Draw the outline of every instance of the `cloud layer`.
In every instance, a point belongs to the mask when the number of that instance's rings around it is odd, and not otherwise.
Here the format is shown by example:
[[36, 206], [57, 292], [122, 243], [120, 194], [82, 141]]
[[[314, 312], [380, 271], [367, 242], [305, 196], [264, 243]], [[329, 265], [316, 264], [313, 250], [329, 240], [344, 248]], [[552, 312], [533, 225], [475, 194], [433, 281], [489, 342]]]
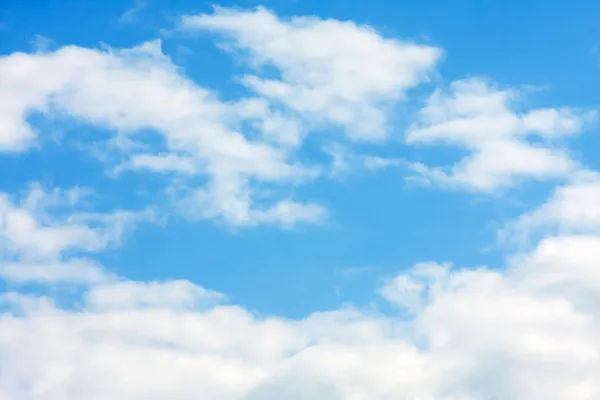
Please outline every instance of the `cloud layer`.
[[[511, 398], [516, 399], [592, 399], [600, 394], [600, 327], [598, 323], [600, 237], [592, 233], [596, 227], [577, 225], [581, 233], [545, 236], [530, 250], [514, 254], [503, 272], [484, 267], [464, 268], [430, 262], [419, 264], [387, 281], [379, 292], [383, 299], [398, 308], [390, 314], [353, 308], [314, 313], [300, 320], [258, 316], [238, 305], [228, 304], [225, 296], [184, 281], [162, 282], [111, 282], [89, 285], [76, 309], [60, 307], [47, 297], [4, 294], [1, 302], [11, 310], [0, 319], [0, 366], [4, 372], [0, 380], [0, 395], [7, 399], [118, 398], [164, 399], [168, 398], [257, 399], [291, 398], [296, 399], [390, 399], [394, 398], [451, 399]], [[545, 209], [556, 200], [551, 199], [537, 211]], [[574, 189], [566, 185], [561, 191]]]

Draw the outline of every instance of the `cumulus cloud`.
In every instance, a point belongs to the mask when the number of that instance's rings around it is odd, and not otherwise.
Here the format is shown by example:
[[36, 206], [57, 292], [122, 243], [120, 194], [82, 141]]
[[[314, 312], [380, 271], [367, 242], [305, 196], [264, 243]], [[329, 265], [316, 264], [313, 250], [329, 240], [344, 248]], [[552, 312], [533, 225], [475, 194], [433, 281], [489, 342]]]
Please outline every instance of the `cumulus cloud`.
[[[161, 172], [169, 171], [190, 174], [197, 172], [209, 177], [215, 186], [230, 186], [241, 181], [250, 183], [254, 181], [281, 182], [294, 181], [306, 175], [304, 167], [287, 161], [287, 152], [266, 142], [249, 140], [242, 133], [230, 128], [226, 122], [231, 118], [229, 108], [212, 93], [185, 78], [167, 56], [162, 53], [160, 42], [154, 41], [129, 49], [103, 51], [71, 46], [60, 48], [54, 52], [29, 54], [17, 53], [0, 58], [0, 74], [5, 77], [0, 86], [0, 151], [21, 151], [32, 144], [37, 135], [33, 127], [27, 123], [27, 113], [33, 110], [41, 111], [49, 115], [65, 115], [112, 130], [122, 142], [129, 143], [116, 170], [143, 169]], [[166, 147], [161, 155], [131, 154], [132, 143], [143, 141], [148, 130], [156, 131], [165, 139]], [[272, 124], [270, 114], [265, 116], [265, 132], [286, 128]], [[236, 217], [223, 208], [213, 215], [233, 222]], [[249, 214], [261, 212], [261, 208], [256, 208], [249, 197], [245, 205]], [[235, 195], [239, 190], [229, 190], [229, 195]], [[232, 197], [228, 202], [241, 202]]]
[[407, 90], [427, 80], [442, 53], [440, 48], [384, 37], [370, 27], [348, 21], [328, 20], [312, 17], [279, 18], [271, 12], [263, 8], [247, 11], [222, 8], [216, 8], [213, 14], [189, 15], [182, 19], [180, 28], [189, 31], [203, 30], [223, 34], [227, 46], [247, 52], [250, 61], [255, 67], [272, 66], [279, 70], [280, 78], [250, 74], [243, 77], [244, 84], [261, 96], [281, 104], [293, 111], [313, 125], [331, 124], [343, 127], [345, 133], [354, 140], [375, 141], [386, 139], [390, 133], [390, 112], [396, 102], [404, 99]]
[[[140, 171], [176, 174], [189, 186], [183, 193], [194, 193], [174, 200], [187, 204], [184, 215], [222, 220], [229, 224], [253, 226], [264, 223], [288, 226], [300, 222], [322, 222], [318, 217], [326, 214], [317, 203], [289, 199], [289, 187], [314, 177], [316, 168], [298, 152], [309, 133], [339, 126], [353, 140], [379, 141], [388, 138], [395, 104], [405, 99], [407, 91], [427, 81], [442, 53], [439, 48], [383, 36], [370, 27], [342, 21], [302, 17], [284, 19], [263, 8], [247, 11], [217, 8], [213, 14], [192, 15], [181, 18], [180, 29], [191, 31], [206, 30], [228, 38], [231, 45], [248, 53], [248, 61], [255, 67], [270, 65], [279, 70], [280, 78], [254, 73], [240, 80], [254, 95], [225, 102], [215, 93], [190, 81], [162, 50], [160, 41], [150, 41], [128, 49], [94, 49], [71, 46], [33, 53], [14, 53], [0, 58], [0, 74], [5, 77], [0, 84], [0, 152], [21, 152], [40, 142], [39, 133], [27, 118], [33, 112], [40, 112], [47, 117], [69, 117], [107, 129], [112, 137], [98, 148], [113, 172]], [[285, 194], [257, 201], [254, 192], [261, 184], [278, 185]], [[159, 135], [163, 144], [154, 149], [145, 143], [150, 135]], [[371, 159], [364, 163], [365, 168], [375, 169], [385, 164], [385, 160]], [[198, 204], [191, 204], [192, 199], [201, 199]]]
[[512, 185], [521, 179], [543, 179], [565, 177], [577, 169], [577, 163], [570, 158], [565, 148], [556, 145], [551, 141], [581, 132], [587, 125], [597, 118], [594, 110], [579, 111], [568, 108], [518, 110], [515, 105], [521, 94], [513, 89], [503, 89], [483, 79], [470, 78], [452, 83], [449, 90], [438, 90], [429, 99], [419, 115], [417, 121], [406, 134], [406, 142], [411, 145], [425, 145], [440, 144], [456, 146], [467, 150], [469, 154], [450, 167], [431, 167], [417, 162], [413, 166], [414, 170], [428, 180], [448, 186], [459, 186], [478, 191], [489, 192]]
[[96, 263], [82, 256], [99, 253], [114, 245], [120, 245], [127, 234], [141, 222], [156, 221], [154, 210], [130, 211], [117, 210], [109, 213], [97, 213], [80, 209], [82, 197], [87, 191], [79, 188], [67, 190], [54, 189], [47, 191], [38, 183], [30, 185], [28, 192], [20, 200], [6, 193], [0, 193], [0, 238], [2, 249], [0, 275], [3, 279], [14, 282], [30, 282], [49, 283], [68, 282], [95, 283], [113, 279], [112, 275], [104, 270]]
[[[0, 58], [0, 74], [5, 77], [0, 84], [0, 152], [22, 152], [39, 142], [39, 132], [27, 121], [30, 112], [42, 112], [45, 116], [68, 117], [108, 129], [113, 135], [102, 155], [113, 163], [113, 172], [142, 171], [175, 174], [190, 182], [187, 192], [195, 194], [178, 199], [194, 209], [183, 214], [223, 220], [229, 224], [256, 225], [262, 223], [285, 225], [292, 223], [320, 221], [317, 217], [326, 214], [318, 204], [274, 197], [257, 203], [253, 191], [263, 183], [285, 187], [315, 176], [313, 168], [300, 163], [297, 151], [308, 134], [327, 126], [340, 126], [352, 139], [383, 140], [390, 134], [389, 122], [394, 104], [405, 98], [406, 91], [427, 80], [441, 54], [438, 48], [385, 37], [369, 27], [341, 21], [301, 17], [285, 20], [262, 8], [246, 12], [217, 8], [214, 13], [183, 17], [180, 28], [192, 31], [202, 29], [222, 34], [231, 39], [235, 47], [249, 52], [253, 66], [272, 65], [281, 71], [281, 80], [252, 74], [241, 79], [256, 95], [227, 102], [221, 101], [216, 94], [190, 81], [162, 50], [160, 41], [150, 41], [129, 49], [100, 50], [71, 46], [31, 54], [15, 53]], [[150, 148], [143, 142], [152, 134], [159, 134], [165, 143], [159, 148]], [[197, 188], [197, 176], [210, 183]], [[190, 204], [193, 198], [203, 199], [197, 205]], [[370, 160], [369, 166], [379, 165], [378, 160]]]
[[[227, 296], [184, 280], [153, 282], [137, 282], [117, 279], [89, 281], [87, 289], [74, 301], [75, 306], [59, 306], [51, 296], [5, 292], [0, 298], [0, 370], [0, 398], [38, 399], [83, 398], [190, 399], [194, 398], [264, 400], [283, 398], [302, 399], [390, 399], [394, 398], [453, 399], [509, 398], [518, 400], [591, 399], [600, 395], [600, 328], [599, 287], [600, 237], [587, 220], [575, 218], [547, 205], [567, 201], [573, 209], [586, 209], [587, 196], [570, 195], [577, 192], [559, 188], [547, 203], [522, 216], [553, 213], [552, 223], [568, 222], [569, 232], [546, 231], [533, 247], [511, 254], [504, 269], [457, 267], [447, 263], [423, 262], [387, 280], [378, 291], [381, 299], [397, 309], [387, 312], [351, 307], [313, 313], [301, 319], [262, 316], [227, 301]], [[40, 193], [24, 197], [21, 208], [35, 209], [39, 204], [58, 204], [57, 200], [79, 197], [54, 190], [54, 198], [43, 202]], [[52, 273], [52, 263], [38, 264], [39, 280]], [[593, 182], [594, 175], [584, 175], [581, 182]], [[44, 235], [32, 235], [32, 240], [44, 242]], [[77, 273], [69, 277], [76, 283]]]
[[[90, 287], [79, 310], [56, 307], [50, 299], [13, 296], [11, 309], [0, 320], [0, 364], [6, 372], [0, 379], [0, 397], [26, 399], [91, 398], [162, 398], [263, 399], [291, 398], [296, 399], [390, 399], [394, 398], [455, 399], [507, 398], [516, 399], [592, 399], [600, 394], [600, 349], [597, 298], [597, 265], [576, 253], [582, 250], [566, 243], [585, 243], [589, 238], [563, 237], [553, 240], [564, 243], [555, 259], [547, 242], [514, 260], [505, 272], [485, 268], [454, 268], [447, 264], [422, 263], [390, 280], [381, 290], [382, 296], [402, 310], [410, 308], [411, 314], [384, 314], [358, 309], [318, 312], [299, 320], [258, 316], [238, 305], [218, 304], [222, 296], [187, 282], [146, 283], [124, 282]], [[586, 250], [598, 256], [600, 247], [591, 245]]]
[[600, 173], [589, 171], [582, 171], [571, 176], [567, 183], [556, 188], [550, 199], [539, 208], [520, 217], [518, 221], [509, 228], [526, 236], [537, 232], [550, 230], [560, 233], [600, 233]]

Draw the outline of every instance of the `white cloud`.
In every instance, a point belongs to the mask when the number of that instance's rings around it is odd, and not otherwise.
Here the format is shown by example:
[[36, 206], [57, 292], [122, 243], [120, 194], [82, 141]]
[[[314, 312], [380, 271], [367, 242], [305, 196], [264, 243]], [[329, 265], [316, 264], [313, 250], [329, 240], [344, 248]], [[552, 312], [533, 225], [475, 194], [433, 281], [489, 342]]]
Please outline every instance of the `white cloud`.
[[376, 155], [356, 153], [348, 148], [341, 145], [330, 145], [323, 148], [323, 151], [331, 157], [331, 163], [329, 168], [331, 176], [335, 177], [362, 170], [372, 171], [372, 172], [394, 167], [405, 167], [410, 165], [410, 163], [402, 159], [376, 156]]
[[513, 273], [522, 284], [543, 291], [554, 293], [558, 292], [568, 297], [580, 308], [598, 313], [600, 309], [598, 305], [600, 300], [600, 236], [592, 235], [565, 235], [561, 236], [548, 237], [539, 242], [535, 248], [529, 253], [515, 257], [511, 263], [515, 265], [526, 265], [526, 268], [516, 268]]
[[154, 308], [166, 307], [170, 309], [185, 308], [191, 309], [203, 301], [211, 305], [224, 299], [222, 294], [204, 289], [188, 282], [189, 281], [176, 281], [141, 283], [127, 281], [102, 285], [93, 287], [86, 295], [86, 303], [95, 310], [116, 310]]
[[[147, 42], [133, 48], [100, 50], [71, 46], [31, 54], [15, 53], [0, 58], [0, 74], [6, 78], [0, 84], [0, 151], [24, 151], [40, 142], [39, 132], [27, 121], [31, 112], [40, 112], [47, 117], [69, 117], [107, 129], [112, 137], [92, 146], [114, 173], [130, 170], [178, 174], [177, 184], [189, 186], [184, 190], [168, 190], [172, 193], [190, 194], [174, 198], [176, 204], [184, 203], [186, 216], [223, 220], [227, 224], [251, 226], [266, 222], [288, 226], [297, 222], [321, 222], [317, 217], [326, 215], [321, 205], [288, 199], [290, 186], [317, 175], [319, 168], [304, 165], [300, 152], [304, 140], [309, 133], [333, 126], [341, 127], [351, 139], [380, 140], [389, 137], [393, 106], [405, 98], [406, 91], [427, 80], [441, 54], [438, 48], [384, 37], [370, 27], [342, 21], [305, 18], [279, 19], [269, 11], [260, 8], [249, 12], [217, 9], [213, 15], [184, 16], [180, 27], [191, 30], [204, 29], [225, 34], [240, 48], [248, 51], [255, 66], [274, 65], [281, 73], [281, 80], [255, 75], [245, 76], [241, 81], [253, 90], [256, 96], [223, 102], [213, 93], [189, 80], [162, 50], [160, 41]], [[265, 184], [280, 187], [285, 193], [257, 200], [256, 192]], [[361, 164], [372, 170], [396, 164], [393, 160], [370, 157]], [[144, 143], [148, 135], [161, 135], [159, 149]]]
[[176, 173], [193, 175], [198, 172], [194, 159], [189, 157], [181, 157], [174, 154], [154, 155], [156, 154], [134, 154], [127, 164], [117, 167], [117, 173], [124, 169], [145, 170], [155, 172]]
[[[420, 113], [418, 120], [407, 133], [406, 140], [408, 144], [444, 144], [462, 147], [471, 153], [452, 166], [448, 173], [447, 168], [431, 167], [419, 163], [414, 164], [414, 170], [425, 178], [449, 186], [460, 186], [480, 191], [489, 192], [512, 185], [521, 179], [543, 179], [563, 177], [574, 171], [577, 167], [564, 148], [558, 147], [548, 141], [577, 133], [596, 118], [596, 111], [578, 111], [570, 109], [536, 109], [521, 111], [514, 108], [520, 94], [514, 90], [501, 89], [482, 79], [472, 78], [453, 82], [449, 91], [438, 91], [432, 95]], [[534, 143], [531, 138], [537, 138], [541, 143]]]
[[306, 127], [296, 118], [288, 114], [275, 110], [266, 100], [258, 98], [249, 98], [232, 104], [230, 110], [234, 123], [238, 123], [248, 122], [262, 135], [265, 140], [274, 142], [279, 145], [285, 148], [296, 147], [301, 145], [303, 137], [306, 133], [305, 131]]
[[[163, 53], [159, 41], [145, 43], [132, 49], [101, 51], [72, 46], [61, 48], [54, 52], [30, 54], [16, 53], [0, 58], [0, 75], [5, 76], [0, 87], [0, 151], [21, 151], [32, 145], [37, 135], [26, 119], [28, 112], [36, 110], [51, 115], [66, 115], [114, 131], [119, 143], [129, 144], [111, 149], [121, 150], [126, 161], [120, 162], [117, 171], [124, 168], [141, 168], [160, 172], [171, 171], [186, 174], [197, 172], [210, 178], [215, 186], [231, 186], [237, 182], [288, 182], [307, 175], [304, 167], [287, 161], [287, 151], [262, 140], [250, 140], [241, 133], [229, 127], [230, 114], [240, 110], [219, 101], [214, 95], [185, 78]], [[161, 156], [135, 153], [136, 144], [149, 129], [162, 135], [166, 143]], [[291, 129], [284, 119], [263, 109], [258, 115], [240, 116], [262, 121], [263, 138], [274, 135], [278, 129]], [[236, 217], [224, 209], [212, 214], [233, 223]], [[261, 210], [251, 200], [250, 194], [244, 205]], [[242, 189], [227, 191], [233, 196]], [[230, 198], [226, 202], [240, 202], [240, 199]]]
[[213, 14], [192, 15], [184, 17], [181, 22], [181, 28], [188, 31], [205, 30], [221, 33], [229, 40], [228, 45], [248, 52], [252, 64], [257, 67], [268, 65], [276, 67], [281, 75], [280, 79], [247, 74], [242, 80], [247, 86], [261, 96], [281, 104], [302, 116], [312, 125], [331, 124], [341, 126], [352, 139], [374, 141], [386, 139], [390, 132], [390, 112], [395, 103], [403, 99], [407, 90], [427, 80], [442, 52], [438, 48], [384, 37], [370, 27], [332, 19], [324, 20], [314, 17], [279, 18], [263, 7], [252, 11], [217, 8]]
[[524, 235], [529, 235], [537, 232], [550, 230], [560, 233], [587, 233], [600, 234], [600, 176], [597, 172], [583, 171], [572, 176], [569, 182], [556, 188], [551, 198], [539, 208], [525, 214], [507, 230]]
[[56, 258], [61, 252], [76, 249], [93, 252], [104, 248], [107, 242], [102, 234], [84, 225], [64, 221], [48, 224], [41, 223], [28, 210], [14, 205], [8, 198], [6, 194], [2, 194], [0, 201], [3, 243], [10, 253], [22, 254], [28, 258], [35, 259]]
[[412, 269], [410, 275], [402, 274], [391, 279], [379, 290], [379, 294], [389, 302], [403, 308], [412, 314], [422, 311], [423, 306], [428, 294], [427, 291], [430, 287], [434, 287], [442, 278], [447, 276], [451, 266], [450, 264], [439, 264], [431, 262], [426, 262], [415, 265]]
[[323, 207], [317, 204], [311, 203], [300, 203], [289, 200], [282, 200], [269, 209], [259, 212], [257, 220], [261, 222], [279, 223], [285, 227], [292, 227], [297, 221], [318, 223], [325, 220], [327, 213]]
[[[516, 261], [507, 272], [478, 268], [451, 269], [448, 265], [425, 263], [397, 277], [381, 290], [385, 297], [401, 307], [408, 307], [414, 314], [409, 318], [381, 315], [361, 310], [344, 309], [332, 312], [315, 313], [302, 320], [259, 317], [238, 306], [213, 304], [221, 297], [184, 281], [157, 283], [125, 282], [91, 287], [80, 310], [62, 309], [45, 300], [11, 295], [15, 315], [5, 314], [0, 320], [0, 366], [7, 371], [0, 379], [0, 397], [25, 399], [94, 398], [132, 398], [165, 399], [169, 398], [254, 399], [390, 399], [394, 398], [451, 399], [511, 398], [516, 400], [591, 399], [600, 394], [600, 347], [599, 308], [582, 301], [582, 293], [591, 293], [589, 282], [595, 268], [579, 268], [577, 263], [587, 263], [583, 257], [566, 258], [564, 246], [560, 260], [542, 256], [544, 249]], [[556, 287], [557, 282], [588, 290], [581, 293]], [[541, 269], [541, 263], [555, 266]], [[578, 272], [568, 273], [575, 266]]]
[[240, 182], [239, 179], [231, 178], [230, 179], [212, 182], [206, 190], [200, 189], [191, 191], [177, 192], [177, 188], [172, 189], [175, 204], [182, 214], [193, 220], [200, 220], [217, 218], [221, 215], [225, 215], [227, 220], [237, 226], [253, 226], [259, 224], [272, 224], [287, 227], [291, 227], [298, 223], [319, 223], [325, 219], [327, 212], [321, 205], [314, 203], [305, 203], [289, 200], [282, 200], [266, 209], [256, 209], [251, 206], [250, 193], [247, 181]]
[[79, 283], [97, 283], [115, 278], [92, 261], [82, 258], [79, 254], [91, 255], [106, 250], [109, 246], [121, 244], [125, 236], [140, 222], [151, 222], [156, 220], [155, 213], [150, 209], [137, 212], [117, 210], [110, 213], [94, 213], [80, 209], [81, 202], [88, 194], [88, 190], [77, 188], [63, 191], [57, 188], [47, 191], [38, 183], [30, 185], [29, 190], [19, 201], [5, 193], [0, 193], [0, 246], [2, 250], [1, 258], [0, 275], [5, 280], [21, 283], [34, 282], [51, 284], [60, 282]]
[[34, 283], [49, 285], [65, 283], [78, 285], [95, 284], [114, 280], [118, 279], [106, 271], [96, 263], [85, 259], [70, 259], [65, 261], [17, 261], [15, 262], [3, 261], [0, 266], [0, 276], [3, 280], [19, 284]]
[[[338, 400], [412, 398], [436, 400], [498, 398], [521, 400], [588, 400], [600, 395], [600, 276], [597, 271], [600, 260], [600, 238], [597, 233], [544, 236], [531, 250], [516, 253], [508, 260], [507, 269], [457, 268], [449, 264], [421, 263], [387, 281], [379, 291], [382, 298], [407, 313], [390, 314], [352, 308], [313, 313], [302, 320], [259, 316], [238, 305], [224, 304], [225, 296], [183, 280], [158, 282], [102, 281], [91, 284], [75, 308], [60, 308], [49, 298], [6, 292], [0, 299], [5, 312], [0, 319], [0, 369], [0, 398], [39, 399], [82, 398], [189, 399], [201, 397], [218, 400], [323, 399]], [[552, 221], [569, 221], [572, 228], [587, 228], [587, 221], [574, 219], [559, 208]], [[572, 207], [587, 206], [586, 196], [567, 196]], [[549, 205], [564, 196], [552, 196]]]

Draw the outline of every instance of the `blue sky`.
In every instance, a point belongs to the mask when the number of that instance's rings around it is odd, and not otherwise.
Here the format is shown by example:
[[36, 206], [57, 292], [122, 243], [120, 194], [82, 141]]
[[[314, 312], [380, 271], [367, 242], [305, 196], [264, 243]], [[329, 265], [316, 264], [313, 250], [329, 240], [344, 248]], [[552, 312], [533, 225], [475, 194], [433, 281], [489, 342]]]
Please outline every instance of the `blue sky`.
[[[334, 316], [354, 309], [365, 324], [407, 325], [410, 335], [385, 339], [418, 347], [417, 332], [431, 341], [418, 364], [427, 370], [445, 352], [434, 346], [436, 328], [458, 337], [478, 331], [477, 322], [461, 331], [459, 307], [451, 294], [491, 293], [480, 304], [491, 314], [496, 304], [520, 304], [543, 316], [547, 309], [532, 305], [550, 295], [581, 313], [558, 321], [599, 316], [590, 306], [598, 287], [586, 288], [598, 269], [576, 258], [584, 248], [595, 261], [600, 219], [595, 201], [600, 192], [597, 115], [600, 104], [600, 3], [593, 1], [379, 1], [364, 2], [287, 0], [202, 2], [145, 0], [116, 2], [6, 0], [0, 8], [0, 201], [3, 248], [0, 288], [5, 298], [49, 299], [69, 318], [80, 313], [98, 316], [129, 309], [142, 315], [148, 307], [177, 314], [182, 306], [194, 319], [206, 316], [198, 304], [223, 294], [257, 325], [273, 320], [312, 328], [322, 312], [333, 337], [347, 327]], [[509, 375], [498, 378], [506, 385], [483, 387], [494, 371], [448, 384], [446, 376], [374, 384], [352, 389], [325, 371], [313, 391], [298, 396], [346, 399], [389, 398], [383, 387], [406, 387], [406, 398], [553, 398], [581, 387], [579, 400], [600, 393], [594, 381], [600, 367], [592, 362], [565, 372], [554, 388], [531, 388], [550, 378], [519, 355], [512, 360], [491, 359], [489, 364], [522, 363], [527, 389]], [[293, 392], [295, 386], [267, 379], [240, 383], [239, 391], [205, 386], [194, 391], [222, 399], [267, 399]], [[76, 398], [88, 378], [73, 374], [39, 392], [44, 399]], [[459, 354], [463, 358], [483, 350], [512, 352], [529, 332], [505, 333], [515, 342], [490, 341]], [[39, 361], [13, 375], [38, 387], [48, 366]], [[34, 397], [0, 374], [0, 399]], [[22, 316], [12, 299], [6, 315], [19, 314], [26, 334], [38, 329], [26, 324], [48, 311], [39, 306]], [[600, 347], [585, 327], [572, 340], [594, 354]], [[280, 372], [295, 362], [283, 349], [279, 360], [264, 370]], [[26, 349], [27, 345], [0, 340], [0, 364], [12, 360], [2, 345]], [[555, 281], [583, 288], [584, 301], [559, 285]], [[532, 330], [543, 336], [555, 328], [542, 322]], [[96, 389], [99, 396], [125, 396], [116, 389]], [[158, 399], [136, 386], [127, 393]], [[359, 345], [338, 340], [361, 357]], [[59, 353], [60, 364], [77, 365]], [[166, 396], [188, 396], [162, 388]], [[292, 367], [284, 382], [300, 373]]]
[[[336, 307], [340, 301], [364, 300], [378, 283], [372, 273], [356, 278], [339, 278], [339, 269], [375, 267], [379, 274], [392, 274], [426, 257], [465, 265], [498, 264], [501, 258], [494, 249], [495, 227], [522, 209], [507, 204], [507, 198], [480, 198], [409, 186], [403, 180], [403, 171], [394, 170], [376, 174], [358, 174], [337, 182], [317, 182], [302, 190], [330, 203], [332, 218], [325, 226], [302, 228], [293, 232], [261, 227], [231, 233], [210, 223], [191, 224], [175, 220], [166, 227], [146, 227], [128, 240], [128, 245], [107, 254], [110, 265], [130, 277], [145, 279], [186, 278], [232, 294], [245, 303], [264, 311], [301, 315], [316, 309]], [[510, 2], [500, 5], [464, 1], [444, 8], [430, 2], [378, 3], [348, 7], [342, 2], [275, 1], [263, 4], [249, 2], [219, 3], [223, 6], [250, 7], [265, 5], [281, 16], [315, 14], [325, 18], [346, 19], [372, 26], [387, 35], [409, 38], [442, 47], [446, 53], [439, 67], [439, 84], [472, 75], [484, 75], [507, 85], [529, 85], [552, 88], [530, 96], [535, 105], [593, 106], [600, 83], [595, 79], [598, 63], [593, 51], [598, 30], [593, 16], [600, 6], [592, 2], [583, 2], [577, 8], [558, 2], [541, 7], [539, 2]], [[114, 47], [129, 47], [150, 39], [163, 38], [165, 52], [176, 57], [177, 45], [191, 50], [180, 58], [187, 75], [228, 98], [237, 88], [230, 75], [239, 71], [228, 56], [224, 56], [208, 37], [192, 38], [177, 33], [167, 34], [182, 13], [211, 11], [212, 3], [175, 2], [140, 2], [140, 7], [124, 2], [101, 3], [61, 1], [38, 3], [12, 2], [3, 12], [4, 40], [0, 43], [2, 52], [29, 51], [39, 34], [50, 41], [52, 48], [72, 44], [96, 49], [102, 42]], [[115, 180], [104, 175], [103, 166], [83, 153], [61, 144], [46, 151], [2, 160], [4, 170], [12, 171], [3, 181], [4, 190], [17, 191], [25, 181], [44, 180], [55, 186], [89, 185], [102, 188], [103, 196], [124, 206], [133, 201], [140, 202], [130, 184], [139, 189], [156, 184], [156, 177], [144, 175]], [[452, 159], [454, 149], [405, 149], [397, 139], [378, 151], [412, 157]], [[248, 285], [270, 284], [270, 290], [245, 292]], [[515, 202], [530, 194], [516, 190], [506, 195]], [[75, 173], [72, 164], [85, 165]], [[149, 251], [155, 244], [160, 244], [159, 251]], [[593, 163], [593, 155], [582, 154]]]

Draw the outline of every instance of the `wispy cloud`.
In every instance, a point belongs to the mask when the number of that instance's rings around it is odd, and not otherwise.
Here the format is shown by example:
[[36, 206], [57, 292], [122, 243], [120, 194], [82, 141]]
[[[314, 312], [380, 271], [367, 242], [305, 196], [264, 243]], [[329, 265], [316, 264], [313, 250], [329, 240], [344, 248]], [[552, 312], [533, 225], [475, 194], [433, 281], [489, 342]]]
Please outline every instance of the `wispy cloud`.
[[123, 23], [130, 23], [134, 21], [140, 12], [147, 8], [149, 0], [134, 0], [133, 6], [122, 13], [119, 18], [119, 21]]

